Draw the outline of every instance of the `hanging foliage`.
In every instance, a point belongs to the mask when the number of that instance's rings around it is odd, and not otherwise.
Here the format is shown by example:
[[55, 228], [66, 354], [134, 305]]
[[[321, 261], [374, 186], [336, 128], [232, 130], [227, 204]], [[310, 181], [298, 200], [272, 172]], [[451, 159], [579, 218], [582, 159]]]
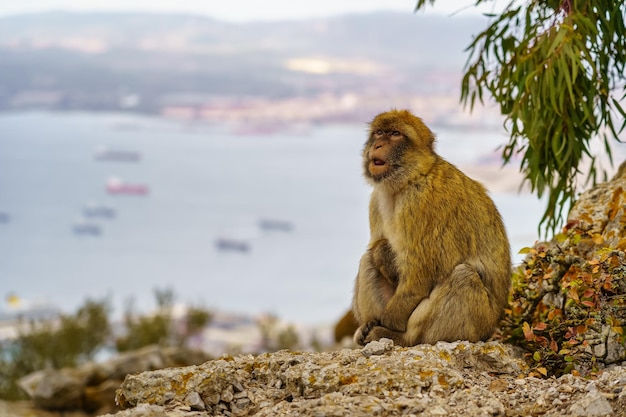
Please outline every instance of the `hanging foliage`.
[[[472, 110], [477, 100], [483, 102], [487, 93], [500, 107], [510, 139], [501, 151], [505, 165], [517, 155], [521, 156], [520, 168], [532, 191], [540, 198], [547, 194], [547, 206], [539, 227], [543, 234], [557, 231], [563, 222], [563, 215], [575, 198], [577, 176], [582, 173], [587, 185], [605, 177], [590, 149], [590, 140], [600, 138], [610, 159], [610, 144], [626, 126], [623, 101], [626, 96], [626, 4], [621, 0], [594, 1], [584, 0], [539, 0], [522, 2], [511, 1], [499, 15], [488, 15], [491, 24], [477, 35], [468, 47], [469, 55], [461, 85], [461, 101]], [[585, 156], [591, 161], [586, 172], [581, 172], [580, 165]], [[416, 10], [431, 4], [436, 0], [418, 0]], [[476, 0], [476, 6], [490, 1]]]

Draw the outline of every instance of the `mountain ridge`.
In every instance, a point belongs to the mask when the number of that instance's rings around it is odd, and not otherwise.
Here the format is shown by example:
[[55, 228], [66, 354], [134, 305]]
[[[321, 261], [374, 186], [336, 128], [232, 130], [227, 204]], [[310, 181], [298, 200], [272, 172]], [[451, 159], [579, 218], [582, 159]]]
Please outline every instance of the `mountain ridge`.
[[[429, 79], [438, 78], [437, 86], [449, 89], [452, 81], [457, 85], [465, 59], [464, 50], [485, 19], [385, 12], [341, 15], [333, 17], [269, 22], [232, 23], [198, 15], [178, 14], [51, 12], [47, 13], [0, 17], [0, 70], [4, 75], [0, 81], [0, 110], [39, 106], [66, 109], [118, 109], [123, 98], [133, 94], [141, 98], [134, 110], [156, 112], [173, 95], [188, 94], [235, 97], [249, 96], [270, 98], [311, 97], [327, 94], [340, 95], [373, 91], [387, 95], [417, 93], [435, 87]], [[54, 96], [31, 93], [58, 92]]]

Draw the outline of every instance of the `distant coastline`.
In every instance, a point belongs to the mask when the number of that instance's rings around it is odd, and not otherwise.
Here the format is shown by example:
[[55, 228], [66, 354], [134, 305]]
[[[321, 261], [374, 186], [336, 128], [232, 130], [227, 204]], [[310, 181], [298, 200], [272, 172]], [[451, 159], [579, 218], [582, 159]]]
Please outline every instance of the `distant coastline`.
[[[274, 22], [228, 23], [200, 16], [139, 13], [56, 13], [0, 17], [0, 68], [4, 72], [0, 84], [0, 112], [33, 110], [115, 112], [165, 116], [177, 120], [231, 123], [234, 131], [263, 133], [330, 123], [361, 123], [392, 107], [410, 109], [433, 125], [477, 129], [497, 128], [502, 124], [499, 115], [492, 107], [478, 108], [472, 116], [459, 103], [461, 73], [466, 57], [463, 51], [484, 21], [479, 17], [454, 17], [387, 12], [346, 15], [326, 18]], [[385, 31], [371, 31], [383, 24]]]

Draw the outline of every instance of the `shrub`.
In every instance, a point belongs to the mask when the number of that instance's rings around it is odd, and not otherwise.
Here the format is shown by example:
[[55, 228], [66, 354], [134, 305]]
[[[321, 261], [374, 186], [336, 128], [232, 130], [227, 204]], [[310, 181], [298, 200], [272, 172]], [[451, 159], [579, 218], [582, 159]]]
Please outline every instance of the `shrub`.
[[[107, 301], [94, 301], [88, 300], [72, 315], [61, 314], [57, 319], [18, 323], [20, 330], [17, 339], [0, 347], [0, 398], [10, 400], [25, 399], [25, 395], [17, 385], [17, 381], [22, 377], [35, 371], [47, 368], [57, 369], [65, 367], [75, 367], [93, 359], [97, 352], [110, 342], [111, 328], [109, 321], [110, 308]], [[205, 309], [197, 307], [188, 308], [186, 315], [177, 321], [173, 318], [172, 312], [174, 293], [170, 290], [154, 290], [159, 308], [156, 314], [144, 316], [135, 315], [129, 307], [125, 315], [126, 335], [117, 339], [116, 343], [118, 351], [135, 349], [152, 344], [159, 344], [163, 346], [182, 346], [187, 342], [188, 338], [200, 331], [210, 322], [212, 315]]]
[[0, 361], [0, 398], [13, 400], [25, 398], [23, 394], [17, 385], [17, 381], [22, 377], [32, 372], [46, 368], [74, 367], [92, 359], [100, 347], [104, 345], [110, 334], [110, 327], [108, 318], [109, 310], [108, 302], [87, 300], [84, 305], [80, 307], [74, 315], [60, 315], [57, 321], [21, 322], [18, 338], [2, 347]]
[[521, 346], [527, 351], [527, 356], [537, 375], [560, 375], [566, 373], [589, 375], [606, 366], [626, 359], [624, 327], [626, 323], [626, 260], [623, 247], [613, 248], [606, 245], [602, 236], [583, 229], [574, 224], [569, 226], [550, 243], [537, 244], [532, 248], [522, 249], [528, 255], [521, 266], [514, 272], [509, 307], [502, 322], [500, 337], [505, 341]]
[[139, 316], [132, 312], [132, 302], [127, 308], [124, 319], [126, 331], [124, 336], [116, 338], [116, 347], [119, 352], [138, 349], [145, 346], [156, 344], [163, 346], [180, 346], [185, 345], [189, 338], [203, 329], [212, 320], [212, 315], [208, 310], [198, 307], [189, 307], [183, 317], [177, 321], [173, 316], [173, 308], [175, 297], [174, 291], [168, 289], [162, 290], [156, 289], [155, 294], [158, 308], [156, 313], [151, 315]]

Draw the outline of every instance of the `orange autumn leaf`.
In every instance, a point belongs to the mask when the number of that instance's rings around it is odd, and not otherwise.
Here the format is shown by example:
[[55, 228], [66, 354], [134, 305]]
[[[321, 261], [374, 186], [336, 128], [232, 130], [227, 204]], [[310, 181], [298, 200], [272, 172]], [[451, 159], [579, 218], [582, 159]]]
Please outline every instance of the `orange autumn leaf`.
[[560, 351], [559, 350], [558, 345], [555, 340], [551, 340], [550, 345], [550, 349], [554, 352]]
[[534, 334], [533, 331], [530, 326], [527, 322], [524, 322], [522, 327], [525, 339], [527, 340], [531, 340], [534, 338]]
[[585, 290], [584, 294], [583, 292], [583, 297], [586, 298], [592, 298], [595, 293], [594, 289], [588, 288], [590, 289]]
[[563, 313], [562, 314], [562, 310], [558, 309], [554, 309], [554, 310], [549, 311], [548, 316], [547, 315], [548, 320], [553, 320], [558, 317], [562, 317]]

